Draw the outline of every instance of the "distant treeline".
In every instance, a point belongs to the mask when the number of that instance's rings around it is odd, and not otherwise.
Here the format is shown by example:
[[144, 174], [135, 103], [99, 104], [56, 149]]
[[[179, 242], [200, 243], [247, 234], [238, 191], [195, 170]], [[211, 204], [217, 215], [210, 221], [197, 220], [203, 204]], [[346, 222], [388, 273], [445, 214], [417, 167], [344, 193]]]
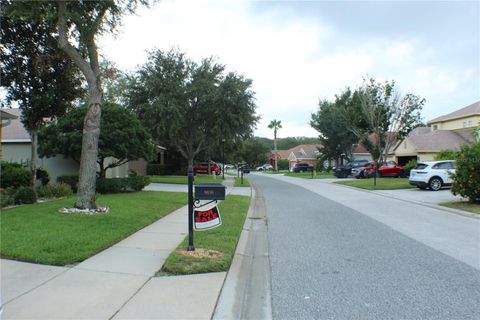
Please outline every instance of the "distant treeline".
[[[319, 144], [320, 142], [321, 141], [317, 138], [307, 137], [288, 137], [284, 138], [277, 138], [277, 146], [278, 150], [287, 150], [296, 146], [303, 144]], [[266, 138], [262, 137], [258, 137], [259, 140], [267, 147], [272, 150], [273, 148], [273, 139]]]

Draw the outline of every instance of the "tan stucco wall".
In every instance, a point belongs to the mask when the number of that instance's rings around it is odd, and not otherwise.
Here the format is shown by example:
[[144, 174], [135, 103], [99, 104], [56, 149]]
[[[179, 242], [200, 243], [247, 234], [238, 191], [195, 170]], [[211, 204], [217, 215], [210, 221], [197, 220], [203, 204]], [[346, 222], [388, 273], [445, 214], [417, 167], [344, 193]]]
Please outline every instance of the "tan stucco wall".
[[[434, 124], [438, 125], [438, 130], [456, 130], [468, 128], [472, 128], [477, 127], [480, 123], [480, 115], [476, 115], [472, 116], [459, 119], [442, 122], [434, 122], [430, 123], [430, 127], [434, 128], [433, 127]], [[463, 126], [465, 121], [467, 123], [467, 127]], [[472, 124], [468, 125], [468, 123], [470, 120]]]
[[[50, 158], [37, 158], [37, 167], [42, 167], [46, 169], [49, 174], [51, 182], [56, 182], [57, 177], [63, 175], [78, 175], [78, 163], [71, 159], [66, 159], [61, 155]], [[3, 160], [6, 161], [25, 164], [30, 163], [31, 155], [31, 148], [30, 143], [2, 143], [3, 151]]]
[[[63, 175], [78, 175], [79, 165], [73, 159], [65, 158], [61, 155], [49, 158], [37, 158], [37, 167], [42, 167], [46, 169], [49, 174], [51, 182], [56, 182], [57, 177]], [[30, 162], [31, 152], [30, 143], [2, 143], [3, 153], [3, 160], [6, 161], [26, 164]], [[118, 177], [128, 177], [128, 164], [123, 165], [115, 168], [108, 169], [106, 174], [107, 178]], [[115, 159], [112, 158], [107, 158], [104, 162], [109, 163]]]
[[394, 154], [396, 157], [401, 156], [409, 156], [413, 154], [416, 154], [416, 150], [414, 145], [410, 142], [408, 138], [407, 138], [399, 144], [394, 151]]
[[417, 160], [418, 162], [433, 161], [434, 161], [434, 159], [437, 154], [438, 153], [418, 153]]

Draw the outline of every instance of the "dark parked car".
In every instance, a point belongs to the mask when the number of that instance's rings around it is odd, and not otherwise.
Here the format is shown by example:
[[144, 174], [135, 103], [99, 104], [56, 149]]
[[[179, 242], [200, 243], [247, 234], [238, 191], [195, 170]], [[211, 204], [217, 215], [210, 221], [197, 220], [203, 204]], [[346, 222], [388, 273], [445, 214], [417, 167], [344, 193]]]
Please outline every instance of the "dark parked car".
[[306, 163], [298, 163], [293, 167], [292, 172], [312, 172], [313, 170], [313, 165]]
[[346, 164], [347, 165], [337, 167], [333, 169], [333, 173], [336, 177], [341, 178], [345, 178], [352, 174], [352, 169], [356, 168], [360, 168], [365, 166], [368, 164], [368, 160], [355, 160], [353, 161]]

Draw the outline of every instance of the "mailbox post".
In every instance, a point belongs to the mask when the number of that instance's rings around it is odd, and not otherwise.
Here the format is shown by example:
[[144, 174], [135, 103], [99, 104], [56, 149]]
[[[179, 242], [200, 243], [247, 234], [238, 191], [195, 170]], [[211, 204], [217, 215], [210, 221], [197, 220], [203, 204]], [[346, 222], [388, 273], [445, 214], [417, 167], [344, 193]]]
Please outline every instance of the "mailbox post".
[[[219, 183], [211, 183], [199, 184], [195, 186], [195, 197], [193, 191], [193, 182], [194, 178], [193, 171], [193, 167], [190, 165], [188, 169], [188, 223], [189, 241], [187, 251], [195, 251], [193, 234], [194, 226], [194, 208], [199, 208], [206, 205], [204, 204], [199, 206], [200, 200], [210, 200], [210, 203], [225, 199], [225, 186]], [[212, 228], [221, 224], [219, 210], [215, 207], [216, 212], [213, 214], [203, 215], [207, 223], [210, 218], [213, 218], [209, 225], [203, 225], [200, 230], [207, 230], [208, 228]]]
[[188, 171], [188, 220], [189, 242], [187, 250], [188, 251], [195, 251], [193, 236], [193, 208], [194, 204], [193, 189], [193, 181], [194, 177], [193, 172], [193, 167], [189, 164]]

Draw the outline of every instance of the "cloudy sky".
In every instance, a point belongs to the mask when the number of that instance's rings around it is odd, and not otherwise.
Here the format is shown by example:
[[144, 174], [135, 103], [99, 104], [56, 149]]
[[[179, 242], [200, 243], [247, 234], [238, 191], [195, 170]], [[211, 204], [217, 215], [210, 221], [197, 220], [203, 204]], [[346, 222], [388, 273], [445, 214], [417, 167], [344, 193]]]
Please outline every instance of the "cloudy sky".
[[198, 60], [203, 57], [215, 56], [230, 69], [238, 72], [253, 80], [253, 88], [256, 93], [257, 113], [263, 117], [255, 132], [257, 136], [271, 137], [273, 133], [266, 127], [272, 118], [281, 120], [283, 126], [278, 136], [317, 136], [316, 132], [308, 125], [310, 114], [317, 109], [319, 99], [331, 100], [347, 86], [354, 88], [361, 84], [362, 77], [368, 75], [380, 80], [394, 80], [401, 93], [413, 92], [427, 99], [422, 115], [426, 121], [480, 100], [480, 2], [412, 1], [334, 1], [179, 1], [163, 0], [149, 9], [140, 9], [135, 16], [127, 16], [118, 36], [106, 35], [100, 39], [100, 46], [104, 55], [118, 64], [122, 70], [131, 71], [146, 61], [146, 50], [156, 48], [168, 50], [174, 46], [186, 52], [192, 58]]

